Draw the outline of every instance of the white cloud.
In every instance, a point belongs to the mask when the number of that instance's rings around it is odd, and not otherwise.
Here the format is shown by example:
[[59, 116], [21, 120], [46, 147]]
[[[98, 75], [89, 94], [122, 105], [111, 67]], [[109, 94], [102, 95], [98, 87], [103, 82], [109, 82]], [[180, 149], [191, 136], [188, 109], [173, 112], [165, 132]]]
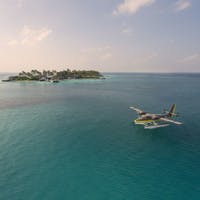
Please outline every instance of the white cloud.
[[103, 54], [101, 58], [104, 60], [107, 60], [111, 58], [112, 56], [113, 55], [109, 52], [105, 52], [104, 56]]
[[151, 61], [157, 60], [155, 59], [158, 57], [158, 53], [156, 52], [152, 52], [148, 55], [145, 55], [141, 57], [136, 58], [134, 59], [133, 64], [145, 64], [150, 62]]
[[82, 50], [82, 54], [83, 52], [84, 56], [89, 57], [91, 57], [105, 61], [105, 60], [109, 60], [112, 57], [111, 48], [109, 45], [105, 45], [107, 46], [92, 48], [86, 48]]
[[17, 6], [18, 8], [22, 8], [24, 3], [24, 0], [17, 0]]
[[133, 35], [133, 30], [131, 28], [127, 27], [126, 27], [122, 30], [122, 34], [129, 36]]
[[19, 44], [19, 41], [17, 40], [12, 40], [8, 41], [8, 43], [9, 46], [14, 46]]
[[176, 12], [181, 11], [182, 11], [190, 7], [191, 5], [191, 4], [190, 0], [178, 0], [175, 5], [175, 11], [178, 11]]
[[148, 6], [149, 6], [155, 2], [155, 0], [123, 0], [123, 2], [117, 6], [117, 8], [113, 11], [113, 15], [128, 14], [134, 14], [143, 7]]
[[172, 45], [176, 44], [175, 43], [175, 40], [171, 39], [170, 41], [169, 39], [169, 44]]
[[94, 47], [82, 49], [82, 52], [85, 53], [100, 53], [107, 52], [112, 48], [108, 45], [101, 47]]
[[151, 60], [157, 57], [159, 55], [155, 52], [152, 52], [151, 54], [146, 57], [147, 62], [149, 60]]
[[195, 63], [199, 61], [200, 61], [200, 54], [196, 53], [185, 57], [180, 60], [179, 61], [179, 62], [189, 64]]
[[10, 40], [8, 43], [8, 45], [12, 45], [11, 46], [20, 44], [23, 45], [35, 45], [48, 37], [52, 32], [52, 30], [45, 27], [38, 29], [31, 28], [30, 26], [24, 26], [20, 32], [19, 35], [19, 39]]

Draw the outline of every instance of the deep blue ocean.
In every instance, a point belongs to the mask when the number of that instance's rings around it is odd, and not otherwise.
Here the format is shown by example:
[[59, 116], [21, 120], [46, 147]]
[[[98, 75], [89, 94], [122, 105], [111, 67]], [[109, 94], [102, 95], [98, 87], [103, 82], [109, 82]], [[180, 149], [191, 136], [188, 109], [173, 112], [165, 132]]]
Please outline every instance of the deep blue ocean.
[[[57, 84], [40, 82], [18, 82], [6, 83], [0, 82], [0, 200], [7, 200], [140, 200], [187, 200], [200, 199], [200, 74], [119, 74], [105, 74], [107, 80], [67, 80]], [[141, 126], [136, 126], [131, 122], [138, 116], [128, 106], [135, 106], [149, 112], [158, 113], [162, 112], [164, 108], [168, 109], [175, 102], [180, 116], [177, 120], [185, 123], [180, 126], [171, 125], [164, 128], [146, 130]], [[1, 74], [1, 79], [5, 78], [6, 74]]]

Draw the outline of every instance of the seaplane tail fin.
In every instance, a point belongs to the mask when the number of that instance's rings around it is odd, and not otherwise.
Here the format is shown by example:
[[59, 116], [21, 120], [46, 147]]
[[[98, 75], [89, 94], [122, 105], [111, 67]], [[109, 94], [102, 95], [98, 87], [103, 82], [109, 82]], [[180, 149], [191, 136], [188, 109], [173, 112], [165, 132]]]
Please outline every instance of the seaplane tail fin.
[[176, 111], [176, 104], [173, 104], [168, 114], [169, 118], [170, 117], [176, 116], [175, 109]]

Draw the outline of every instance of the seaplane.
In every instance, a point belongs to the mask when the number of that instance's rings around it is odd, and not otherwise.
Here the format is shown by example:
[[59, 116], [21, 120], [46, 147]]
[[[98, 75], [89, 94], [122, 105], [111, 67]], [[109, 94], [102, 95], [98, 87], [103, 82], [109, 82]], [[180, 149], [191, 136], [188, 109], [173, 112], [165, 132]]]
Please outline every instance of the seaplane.
[[183, 123], [173, 120], [172, 118], [179, 115], [180, 114], [176, 113], [175, 114], [176, 106], [174, 103], [171, 107], [170, 111], [164, 110], [162, 114], [152, 114], [139, 109], [134, 107], [130, 107], [130, 109], [134, 110], [138, 115], [138, 118], [134, 120], [134, 123], [137, 125], [143, 125], [145, 129], [152, 129], [169, 126], [170, 124], [168, 123], [172, 123], [176, 125], [180, 125]]

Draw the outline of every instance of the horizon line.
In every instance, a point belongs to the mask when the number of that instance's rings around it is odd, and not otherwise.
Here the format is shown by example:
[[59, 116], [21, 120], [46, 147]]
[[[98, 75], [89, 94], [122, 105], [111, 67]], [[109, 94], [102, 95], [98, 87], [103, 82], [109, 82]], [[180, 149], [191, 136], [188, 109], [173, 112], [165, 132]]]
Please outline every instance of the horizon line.
[[[137, 74], [135, 73], [142, 74], [190, 74], [188, 73], [193, 74], [199, 74], [200, 72], [200, 71], [194, 71], [180, 72], [181, 71], [173, 72], [158, 72], [160, 71], [155, 72], [145, 71], [147, 72], [132, 71], [103, 71], [105, 72], [101, 71], [95, 70], [93, 71], [97, 71], [101, 73], [119, 73], [124, 74], [133, 73]], [[21, 72], [22, 71], [18, 72], [6, 72], [0, 71], [0, 74], [5, 74], [14, 73], [12, 74], [16, 73], [16, 74]], [[63, 70], [59, 70], [57, 71], [61, 71]], [[40, 71], [39, 69], [38, 71]], [[50, 71], [52, 71], [51, 69]]]

